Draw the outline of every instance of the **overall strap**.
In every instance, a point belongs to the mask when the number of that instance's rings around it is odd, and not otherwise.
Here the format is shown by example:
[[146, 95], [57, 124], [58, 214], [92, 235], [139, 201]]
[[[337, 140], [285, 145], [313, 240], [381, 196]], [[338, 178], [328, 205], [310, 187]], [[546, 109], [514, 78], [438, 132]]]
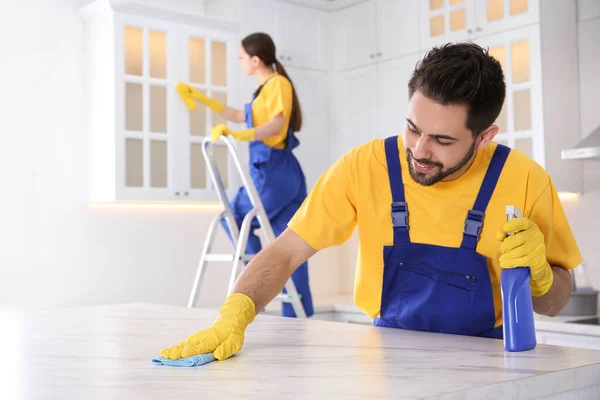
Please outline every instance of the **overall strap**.
[[410, 241], [408, 230], [408, 211], [406, 202], [402, 177], [400, 157], [398, 149], [398, 136], [393, 136], [385, 139], [385, 149], [389, 179], [392, 196], [391, 212], [394, 234], [394, 244], [409, 243]]
[[496, 149], [493, 155], [480, 189], [472, 209], [468, 211], [463, 234], [463, 240], [461, 244], [461, 248], [475, 250], [482, 228], [485, 212], [493, 193], [505, 163], [510, 152], [510, 148], [503, 145], [498, 144]]

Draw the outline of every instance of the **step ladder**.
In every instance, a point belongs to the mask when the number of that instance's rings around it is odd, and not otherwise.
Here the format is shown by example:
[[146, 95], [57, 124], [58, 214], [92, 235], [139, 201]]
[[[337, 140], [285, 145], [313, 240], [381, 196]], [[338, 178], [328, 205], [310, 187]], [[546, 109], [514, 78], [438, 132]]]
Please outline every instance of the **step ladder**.
[[[228, 197], [215, 160], [213, 154], [214, 143], [208, 138], [203, 141], [202, 150], [214, 187], [224, 208], [222, 212], [215, 216], [210, 225], [204, 245], [188, 303], [188, 309], [193, 307], [202, 284], [207, 263], [212, 262], [230, 263], [231, 269], [227, 295], [231, 294], [235, 282], [245, 262], [250, 261], [254, 255], [246, 253], [246, 247], [251, 229], [251, 222], [256, 217], [260, 224], [263, 240], [263, 247], [275, 241], [275, 236], [262, 203], [247, 169], [242, 167], [232, 142], [227, 136], [221, 136], [219, 140], [224, 142], [239, 173], [253, 207], [245, 216], [239, 230], [230, 206]], [[235, 249], [234, 254], [217, 254], [211, 252], [212, 247], [220, 222], [224, 217], [231, 235]], [[291, 303], [298, 318], [307, 318], [295, 286], [291, 278], [285, 284], [286, 293], [280, 293], [275, 299]]]

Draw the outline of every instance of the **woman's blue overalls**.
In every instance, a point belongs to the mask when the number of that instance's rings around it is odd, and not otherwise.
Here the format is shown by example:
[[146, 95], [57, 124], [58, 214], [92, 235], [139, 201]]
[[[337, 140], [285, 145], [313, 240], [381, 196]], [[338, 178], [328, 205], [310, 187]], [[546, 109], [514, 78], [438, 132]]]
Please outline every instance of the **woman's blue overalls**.
[[388, 172], [392, 195], [391, 215], [393, 226], [394, 245], [383, 248], [384, 268], [380, 316], [373, 321], [378, 326], [496, 338], [502, 338], [502, 327], [494, 328], [496, 319], [490, 277], [486, 258], [475, 251], [486, 209], [510, 150], [507, 146], [498, 145], [489, 166], [473, 207], [467, 214], [461, 247], [454, 248], [425, 244], [411, 243], [409, 235], [409, 215], [405, 197], [398, 146], [398, 137], [386, 138], [385, 144]]
[[[299, 208], [307, 195], [306, 181], [301, 166], [291, 150], [300, 144], [290, 126], [288, 130], [285, 149], [277, 149], [266, 145], [259, 140], [249, 142], [249, 166], [250, 174], [276, 237], [280, 235], [287, 227], [288, 223]], [[298, 292], [301, 296], [301, 301], [307, 316], [314, 315], [312, 297], [309, 286], [308, 265], [305, 261], [291, 276]], [[230, 204], [237, 223], [239, 227], [252, 206], [245, 188], [241, 187]], [[261, 243], [259, 237], [253, 231], [260, 226], [256, 217], [252, 222], [252, 230], [249, 235], [246, 251], [249, 254], [257, 254], [261, 249]], [[245, 105], [246, 127], [253, 128], [252, 104], [266, 82], [256, 90], [251, 101]], [[296, 317], [291, 303], [282, 303], [282, 316]], [[228, 232], [227, 224], [222, 220], [222, 224]]]

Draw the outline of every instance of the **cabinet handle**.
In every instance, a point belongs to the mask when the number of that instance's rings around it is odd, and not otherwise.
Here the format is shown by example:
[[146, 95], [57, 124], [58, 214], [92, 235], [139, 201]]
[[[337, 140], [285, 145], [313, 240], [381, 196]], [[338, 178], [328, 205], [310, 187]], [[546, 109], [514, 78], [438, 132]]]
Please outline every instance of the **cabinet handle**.
[[476, 27], [475, 31], [476, 30], [478, 32], [480, 32], [482, 29], [480, 27]]
[[382, 55], [381, 51], [380, 53], [379, 51], [377, 54], [378, 57], [381, 57]]
[[371, 59], [374, 59], [375, 57], [374, 53], [373, 55], [372, 53], [370, 56]]
[[291, 57], [287, 57], [287, 60], [290, 61], [293, 59]]
[[467, 32], [468, 34], [472, 34], [473, 30], [472, 29], [468, 29]]
[[175, 195], [178, 196], [180, 195], [180, 192], [175, 192]]
[[186, 191], [185, 193], [184, 191], [184, 195], [187, 196], [189, 195], [189, 192]]

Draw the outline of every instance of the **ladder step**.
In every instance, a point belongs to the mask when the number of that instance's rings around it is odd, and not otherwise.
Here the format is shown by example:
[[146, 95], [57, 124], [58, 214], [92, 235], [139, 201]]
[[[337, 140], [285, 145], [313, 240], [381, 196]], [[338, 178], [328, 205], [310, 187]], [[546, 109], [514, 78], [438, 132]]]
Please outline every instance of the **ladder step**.
[[[207, 254], [205, 260], [209, 262], [233, 262], [234, 258], [234, 254]], [[245, 255], [240, 258], [244, 261], [249, 261], [255, 256], [253, 255]]]

